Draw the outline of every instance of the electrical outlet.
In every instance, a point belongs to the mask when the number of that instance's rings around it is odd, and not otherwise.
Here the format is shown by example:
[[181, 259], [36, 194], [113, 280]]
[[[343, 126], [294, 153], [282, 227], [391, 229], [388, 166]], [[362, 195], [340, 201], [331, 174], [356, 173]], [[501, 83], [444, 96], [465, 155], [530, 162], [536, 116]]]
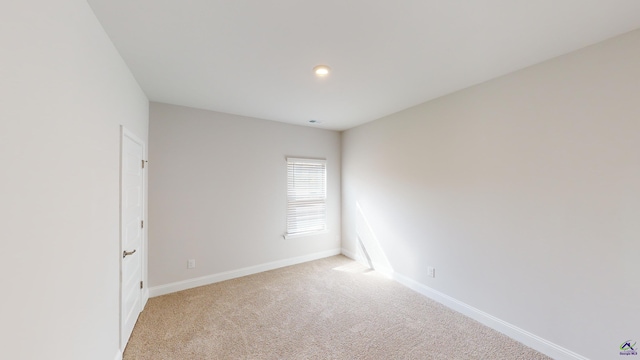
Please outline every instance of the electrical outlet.
[[428, 267], [427, 269], [427, 273], [429, 277], [434, 278], [435, 278], [435, 268], [433, 267]]
[[188, 262], [187, 267], [188, 269], [192, 269], [196, 267], [195, 260], [196, 259], [189, 259]]

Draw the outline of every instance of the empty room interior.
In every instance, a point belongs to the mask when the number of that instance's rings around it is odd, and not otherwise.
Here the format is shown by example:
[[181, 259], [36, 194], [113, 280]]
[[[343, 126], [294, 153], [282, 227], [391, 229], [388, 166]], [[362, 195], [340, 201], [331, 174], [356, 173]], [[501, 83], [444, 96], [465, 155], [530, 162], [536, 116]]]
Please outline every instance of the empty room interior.
[[[332, 265], [329, 275], [379, 288], [369, 296], [389, 294], [387, 308], [394, 320], [406, 294], [421, 305], [408, 305], [406, 317], [419, 316], [428, 305], [548, 358], [567, 360], [636, 358], [640, 332], [640, 4], [637, 0], [443, 1], [269, 1], [35, 0], [0, 4], [0, 191], [2, 271], [1, 359], [143, 360], [125, 350], [131, 338], [144, 344], [139, 328], [163, 301], [176, 312], [209, 289], [205, 301], [260, 300], [269, 274], [285, 278], [309, 271], [308, 286], [299, 297], [321, 305], [314, 327], [319, 332], [334, 307], [327, 294], [358, 307], [347, 285], [331, 285], [309, 269]], [[378, 336], [357, 358], [432, 358], [487, 359], [462, 335], [436, 334], [448, 340], [438, 344], [459, 355], [416, 355], [429, 336], [425, 327], [392, 327], [373, 335], [378, 312], [373, 298], [348, 314], [364, 314], [358, 326], [337, 327], [329, 338], [348, 339], [356, 333]], [[332, 358], [356, 358], [333, 351], [307, 337], [317, 348], [300, 347], [287, 356], [253, 340], [242, 349], [263, 349], [237, 357], [215, 352], [190, 358]], [[303, 306], [282, 293], [275, 292], [276, 305]], [[395, 331], [403, 331], [402, 349], [392, 350]], [[362, 272], [335, 271], [361, 266]], [[159, 334], [167, 347], [172, 336]]]

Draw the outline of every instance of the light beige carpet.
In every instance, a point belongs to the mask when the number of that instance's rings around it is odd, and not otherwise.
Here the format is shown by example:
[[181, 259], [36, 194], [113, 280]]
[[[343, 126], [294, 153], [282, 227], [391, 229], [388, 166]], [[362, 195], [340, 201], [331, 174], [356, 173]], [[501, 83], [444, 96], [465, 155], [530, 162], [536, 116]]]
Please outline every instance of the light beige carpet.
[[141, 359], [411, 359], [550, 359], [545, 356], [473, 320], [453, 311], [378, 274], [343, 256], [337, 256], [214, 284], [150, 299], [139, 319], [124, 355], [124, 360]]

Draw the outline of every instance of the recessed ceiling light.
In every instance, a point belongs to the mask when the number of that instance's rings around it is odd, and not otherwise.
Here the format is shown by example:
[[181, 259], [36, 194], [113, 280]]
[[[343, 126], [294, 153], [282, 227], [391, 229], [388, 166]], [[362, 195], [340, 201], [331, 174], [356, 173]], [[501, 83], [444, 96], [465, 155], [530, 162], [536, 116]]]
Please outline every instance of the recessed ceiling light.
[[329, 66], [325, 65], [318, 65], [313, 68], [313, 70], [314, 74], [318, 76], [325, 76], [329, 74], [330, 70], [331, 70]]

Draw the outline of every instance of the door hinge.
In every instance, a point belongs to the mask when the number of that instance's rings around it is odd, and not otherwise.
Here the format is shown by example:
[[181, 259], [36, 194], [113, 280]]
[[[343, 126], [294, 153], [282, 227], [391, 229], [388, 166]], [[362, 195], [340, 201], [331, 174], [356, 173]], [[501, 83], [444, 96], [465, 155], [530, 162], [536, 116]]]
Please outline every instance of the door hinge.
[[145, 160], [141, 160], [141, 166], [144, 170], [145, 166]]
[[145, 221], [141, 220], [141, 228], [144, 228], [144, 222]]
[[140, 289], [143, 289], [143, 281], [140, 281]]

